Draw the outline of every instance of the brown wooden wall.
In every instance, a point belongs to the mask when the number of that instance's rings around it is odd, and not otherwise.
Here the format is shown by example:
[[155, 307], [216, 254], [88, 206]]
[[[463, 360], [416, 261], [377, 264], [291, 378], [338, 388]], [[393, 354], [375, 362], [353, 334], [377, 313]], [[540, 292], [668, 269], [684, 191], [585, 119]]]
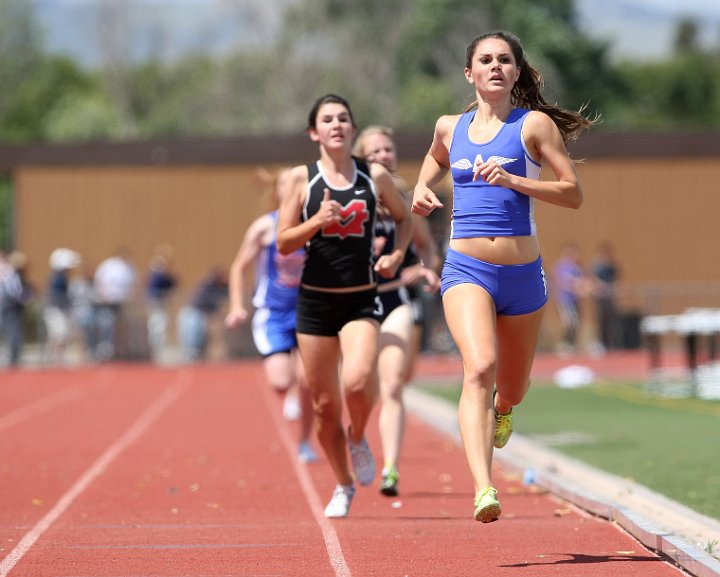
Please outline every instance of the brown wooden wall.
[[[257, 165], [209, 166], [133, 167], [22, 167], [13, 175], [16, 204], [17, 246], [30, 257], [33, 278], [42, 283], [48, 275], [47, 257], [57, 246], [68, 246], [82, 253], [88, 261], [97, 263], [122, 245], [131, 248], [138, 269], [145, 270], [154, 246], [163, 241], [175, 247], [176, 265], [186, 283], [193, 283], [212, 265], [229, 266], [248, 224], [271, 205], [257, 177]], [[576, 242], [587, 259], [600, 241], [611, 239], [623, 264], [625, 280], [632, 283], [695, 281], [720, 281], [719, 233], [720, 217], [720, 162], [716, 159], [675, 159], [591, 160], [577, 166], [585, 192], [585, 203], [578, 212], [538, 203], [537, 216], [546, 269], [555, 260], [564, 241]], [[411, 183], [417, 175], [419, 163], [404, 163], [399, 172]]]
[[538, 216], [547, 256], [553, 256], [563, 238], [575, 240], [584, 248], [587, 255], [596, 242], [605, 239], [615, 242], [628, 279], [635, 282], [658, 281], [707, 281], [720, 279], [720, 263], [711, 248], [720, 245], [717, 236], [720, 212], [720, 162], [716, 159], [697, 160], [677, 158], [671, 159], [597, 160], [578, 165], [578, 172], [585, 191], [585, 203], [578, 212], [566, 211], [545, 205], [538, 207]]
[[79, 251], [88, 262], [97, 264], [121, 246], [128, 247], [140, 272], [146, 270], [154, 247], [160, 243], [169, 243], [175, 251], [175, 265], [186, 286], [190, 287], [213, 266], [229, 267], [250, 222], [270, 207], [269, 197], [256, 175], [256, 167], [230, 166], [193, 166], [189, 167], [75, 167], [67, 168], [35, 167], [19, 169], [15, 177], [16, 217], [19, 247], [30, 257], [33, 278], [43, 283], [49, 274], [48, 256], [55, 247], [66, 246]]

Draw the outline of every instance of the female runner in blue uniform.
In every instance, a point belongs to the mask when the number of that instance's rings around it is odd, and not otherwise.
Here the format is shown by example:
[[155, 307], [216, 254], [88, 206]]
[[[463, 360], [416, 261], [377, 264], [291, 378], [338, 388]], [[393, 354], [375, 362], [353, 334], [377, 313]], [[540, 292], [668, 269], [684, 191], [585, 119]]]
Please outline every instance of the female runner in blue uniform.
[[[411, 235], [410, 213], [389, 172], [379, 164], [366, 165], [354, 159], [351, 153], [356, 127], [349, 105], [344, 98], [330, 94], [318, 99], [311, 110], [307, 129], [311, 139], [318, 144], [320, 159], [315, 163], [294, 167], [290, 174], [290, 188], [280, 207], [277, 243], [279, 252], [287, 254], [305, 246], [307, 255], [302, 275], [297, 312], [298, 343], [308, 385], [312, 393], [318, 439], [335, 474], [337, 485], [324, 513], [328, 517], [347, 516], [355, 490], [347, 456], [349, 450], [356, 480], [362, 485], [370, 485], [375, 477], [376, 465], [365, 438], [365, 429], [377, 396], [377, 367], [380, 306], [376, 288], [376, 275], [392, 277], [401, 263]], [[382, 203], [396, 224], [395, 246], [393, 252], [375, 259], [373, 249], [377, 202]], [[351, 420], [346, 434], [342, 423], [343, 397]]]
[[[467, 48], [465, 78], [475, 89], [476, 101], [464, 114], [442, 116], [437, 120], [433, 141], [423, 163], [414, 194], [412, 211], [424, 216], [443, 205], [432, 190], [450, 170], [453, 180], [453, 208], [449, 248], [442, 274], [442, 298], [447, 324], [462, 357], [464, 374], [459, 410], [460, 430], [475, 489], [474, 518], [485, 523], [497, 520], [502, 510], [491, 477], [493, 448], [504, 447], [512, 431], [512, 410], [526, 394], [544, 307], [548, 297], [534, 217], [534, 202], [541, 201], [573, 209], [580, 208], [584, 196], [565, 144], [594, 123], [579, 112], [565, 110], [545, 102], [541, 94], [542, 76], [527, 61], [519, 40], [510, 33], [498, 31], [477, 37]], [[551, 180], [539, 181], [541, 165], [547, 166], [555, 177]]]
[[[252, 304], [255, 309], [252, 319], [252, 332], [255, 345], [263, 359], [263, 367], [267, 382], [287, 402], [290, 394], [296, 398], [300, 408], [298, 459], [302, 464], [317, 461], [317, 456], [309, 441], [312, 425], [312, 414], [310, 394], [304, 381], [302, 366], [297, 350], [297, 340], [295, 332], [297, 299], [301, 273], [305, 257], [304, 251], [299, 250], [287, 255], [280, 255], [275, 248], [278, 212], [275, 210], [256, 219], [248, 228], [230, 269], [229, 280], [229, 309], [224, 322], [228, 328], [236, 328], [248, 320], [249, 312], [245, 304], [250, 268], [255, 268]], [[288, 184], [289, 168], [278, 173], [273, 192], [277, 203], [281, 201]]]

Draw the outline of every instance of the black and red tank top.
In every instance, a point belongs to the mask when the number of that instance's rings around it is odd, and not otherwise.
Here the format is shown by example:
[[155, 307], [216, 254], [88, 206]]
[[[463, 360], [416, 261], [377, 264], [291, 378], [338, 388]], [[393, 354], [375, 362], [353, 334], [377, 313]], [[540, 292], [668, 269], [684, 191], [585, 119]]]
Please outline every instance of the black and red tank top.
[[377, 203], [377, 193], [366, 164], [355, 159], [355, 175], [352, 185], [341, 189], [336, 188], [327, 183], [319, 161], [308, 165], [308, 189], [302, 215], [303, 222], [307, 220], [318, 211], [326, 188], [330, 190], [331, 198], [341, 205], [341, 220], [318, 231], [306, 244], [307, 256], [301, 282], [307, 285], [326, 288], [342, 288], [366, 285], [375, 281], [373, 246]]

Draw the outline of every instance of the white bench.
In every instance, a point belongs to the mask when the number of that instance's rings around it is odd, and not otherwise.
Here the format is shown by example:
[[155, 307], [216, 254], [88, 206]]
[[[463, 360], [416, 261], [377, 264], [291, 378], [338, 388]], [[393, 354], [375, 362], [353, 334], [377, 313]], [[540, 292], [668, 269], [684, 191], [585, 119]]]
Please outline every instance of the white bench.
[[706, 308], [690, 308], [681, 314], [673, 315], [650, 315], [641, 319], [640, 329], [650, 354], [651, 368], [655, 374], [661, 369], [661, 342], [664, 335], [675, 334], [682, 338], [685, 346], [687, 365], [692, 381], [695, 386], [699, 360], [699, 342], [702, 338], [707, 344], [707, 360], [711, 363], [716, 363], [718, 354], [718, 339], [720, 335], [720, 309]]

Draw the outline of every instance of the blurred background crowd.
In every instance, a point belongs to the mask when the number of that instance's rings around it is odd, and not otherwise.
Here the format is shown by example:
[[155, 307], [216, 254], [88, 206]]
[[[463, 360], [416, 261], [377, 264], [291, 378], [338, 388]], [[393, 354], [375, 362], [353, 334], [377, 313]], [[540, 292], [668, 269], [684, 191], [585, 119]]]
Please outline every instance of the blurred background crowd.
[[[77, 251], [63, 246], [53, 250], [48, 258], [51, 272], [45, 286], [37, 286], [31, 281], [30, 269], [32, 264], [20, 250], [0, 255], [0, 366], [39, 365], [56, 366], [124, 360], [141, 360], [167, 364], [203, 361], [219, 361], [256, 354], [248, 326], [230, 330], [224, 326], [228, 292], [227, 267], [212, 266], [195, 286], [185, 286], [177, 273], [173, 247], [166, 243], [156, 245], [149, 263], [142, 267], [135, 263], [129, 250], [123, 246], [94, 266]], [[607, 350], [640, 347], [637, 327], [630, 327], [616, 305], [618, 294], [622, 291], [621, 270], [611, 243], [601, 243], [586, 265], [576, 244], [568, 243], [548, 272], [554, 309], [548, 314], [556, 314], [559, 324], [551, 346], [558, 355], [568, 355], [580, 352], [602, 356]], [[424, 352], [447, 353], [455, 350], [445, 326], [438, 294], [422, 292], [426, 316], [421, 347]]]

